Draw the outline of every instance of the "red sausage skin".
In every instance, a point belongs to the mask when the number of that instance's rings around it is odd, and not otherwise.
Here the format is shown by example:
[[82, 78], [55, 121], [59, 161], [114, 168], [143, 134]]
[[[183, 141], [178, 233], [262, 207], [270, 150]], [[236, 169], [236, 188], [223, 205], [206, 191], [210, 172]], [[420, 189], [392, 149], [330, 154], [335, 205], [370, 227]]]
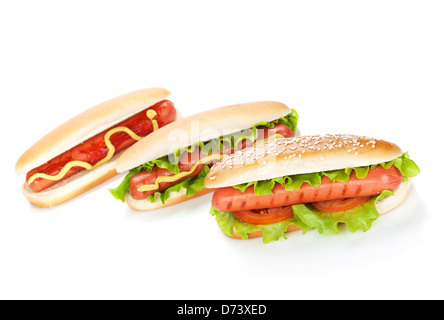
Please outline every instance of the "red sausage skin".
[[259, 196], [254, 193], [254, 186], [249, 187], [244, 193], [237, 189], [230, 187], [220, 188], [215, 191], [212, 200], [212, 204], [215, 209], [226, 212], [231, 211], [254, 210], [268, 208], [288, 206], [297, 204], [356, 197], [372, 196], [380, 193], [385, 190], [392, 190], [401, 183], [403, 177], [399, 170], [393, 167], [386, 169], [378, 165], [375, 169], [370, 169], [366, 179], [358, 179], [354, 171], [351, 173], [349, 181], [345, 183], [337, 182], [333, 182], [327, 177], [323, 175], [320, 186], [314, 187], [305, 182], [298, 190], [288, 191], [280, 184], [276, 183], [272, 195], [265, 195]]

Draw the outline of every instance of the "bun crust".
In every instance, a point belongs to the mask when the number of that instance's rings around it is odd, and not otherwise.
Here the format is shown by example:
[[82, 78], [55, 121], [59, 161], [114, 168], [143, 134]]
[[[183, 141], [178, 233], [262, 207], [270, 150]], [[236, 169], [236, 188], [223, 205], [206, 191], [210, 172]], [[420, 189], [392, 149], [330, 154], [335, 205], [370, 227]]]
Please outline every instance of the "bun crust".
[[236, 185], [253, 181], [267, 180], [288, 175], [292, 175], [316, 172], [371, 165], [392, 160], [402, 155], [402, 151], [397, 145], [383, 140], [360, 136], [350, 135], [325, 135], [321, 136], [306, 136], [284, 139], [279, 139], [264, 143], [254, 148], [250, 148], [239, 151], [221, 161], [212, 167], [205, 180], [205, 187], [210, 188], [218, 188]]
[[45, 163], [51, 159], [99, 133], [166, 98], [171, 94], [168, 90], [161, 88], [149, 88], [128, 93], [102, 103], [83, 112], [59, 126], [45, 136], [28, 149], [18, 160], [15, 168], [17, 174], [25, 174], [31, 170]]
[[130, 193], [125, 194], [125, 201], [131, 209], [138, 211], [148, 211], [166, 207], [195, 198], [213, 191], [214, 190], [204, 188], [199, 191], [194, 195], [190, 197], [186, 195], [186, 190], [184, 189], [180, 190], [179, 192], [171, 193], [168, 199], [164, 204], [158, 199], [153, 203], [147, 200], [136, 200], [131, 197]]
[[144, 163], [167, 155], [179, 148], [186, 147], [197, 141], [206, 141], [223, 136], [232, 134], [249, 128], [262, 121], [272, 121], [289, 114], [292, 111], [283, 103], [271, 101], [262, 101], [258, 102], [245, 103], [218, 108], [199, 113], [174, 122], [156, 131], [139, 141], [131, 147], [122, 155], [117, 164], [117, 171], [122, 172], [138, 166]]
[[[406, 181], [401, 183], [398, 187], [394, 189], [394, 195], [388, 196], [381, 200], [376, 203], [376, 207], [380, 215], [382, 215], [394, 209], [402, 203], [405, 199], [408, 193], [411, 184], [410, 179]], [[259, 229], [257, 229], [248, 234], [249, 239], [260, 237], [262, 237], [262, 231]], [[300, 227], [293, 224], [288, 225], [287, 232], [295, 231], [300, 229]], [[231, 236], [224, 233], [226, 236], [236, 239], [242, 239], [241, 235], [240, 235], [233, 230], [233, 235]]]

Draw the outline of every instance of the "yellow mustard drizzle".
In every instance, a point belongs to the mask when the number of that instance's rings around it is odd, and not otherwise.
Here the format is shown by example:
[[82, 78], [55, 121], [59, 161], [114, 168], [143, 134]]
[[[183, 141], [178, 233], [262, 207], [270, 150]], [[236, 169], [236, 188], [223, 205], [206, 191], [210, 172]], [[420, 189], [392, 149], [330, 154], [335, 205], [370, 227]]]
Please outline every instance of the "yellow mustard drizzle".
[[158, 122], [153, 118], [157, 116], [157, 114], [154, 110], [150, 109], [148, 109], [146, 114], [148, 118], [152, 121], [153, 129], [153, 131], [155, 131], [159, 129]]
[[140, 192], [150, 191], [159, 189], [160, 185], [160, 183], [167, 182], [174, 182], [194, 172], [198, 166], [204, 163], [206, 163], [216, 159], [220, 159], [225, 155], [217, 154], [213, 154], [215, 155], [208, 156], [199, 160], [199, 161], [192, 166], [192, 168], [188, 171], [181, 172], [172, 176], [161, 176], [156, 179], [154, 184], [147, 185], [143, 185], [138, 188], [137, 191]]
[[[161, 176], [156, 179], [154, 184], [140, 186], [137, 190], [139, 192], [143, 192], [156, 190], [160, 188], [160, 183], [169, 182], [173, 182], [177, 181], [186, 176], [194, 172], [195, 169], [201, 164], [209, 162], [213, 160], [218, 159], [218, 160], [222, 159], [225, 155], [216, 154], [214, 155], [208, 156], [199, 160], [196, 164], [194, 164], [190, 170], [191, 171], [181, 172], [172, 176]], [[285, 137], [279, 134], [276, 134], [265, 139], [259, 140], [254, 143], [254, 147], [256, 144], [274, 140], [279, 138], [283, 138]]]
[[[128, 134], [132, 138], [138, 141], [142, 139], [142, 138], [126, 127], [117, 127], [108, 131], [105, 135], [104, 140], [106, 145], [108, 149], [108, 153], [106, 157], [100, 161], [95, 164], [94, 166], [84, 161], [75, 160], [67, 163], [57, 175], [52, 176], [47, 174], [41, 173], [37, 173], [30, 177], [27, 184], [30, 184], [39, 178], [43, 178], [47, 180], [51, 180], [54, 181], [62, 179], [71, 168], [76, 167], [82, 167], [87, 170], [91, 170], [99, 166], [108, 161], [113, 157], [115, 153], [115, 149], [114, 145], [110, 141], [112, 135], [118, 132], [124, 132]], [[146, 114], [148, 118], [152, 121], [154, 131], [159, 129], [157, 121], [153, 118], [158, 115], [153, 109], [148, 109]]]

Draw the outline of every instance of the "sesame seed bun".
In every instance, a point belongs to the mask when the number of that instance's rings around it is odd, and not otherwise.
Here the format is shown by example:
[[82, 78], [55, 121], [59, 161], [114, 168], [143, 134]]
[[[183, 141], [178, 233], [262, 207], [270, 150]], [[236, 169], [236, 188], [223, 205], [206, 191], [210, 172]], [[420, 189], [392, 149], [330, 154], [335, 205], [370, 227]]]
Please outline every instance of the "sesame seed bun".
[[305, 136], [271, 141], [260, 145], [254, 148], [249, 148], [238, 152], [224, 159], [212, 167], [205, 180], [205, 187], [210, 188], [221, 188], [254, 181], [268, 180], [284, 176], [333, 170], [371, 165], [392, 160], [402, 155], [402, 150], [395, 144], [383, 140], [360, 136], [339, 134], [341, 135]]

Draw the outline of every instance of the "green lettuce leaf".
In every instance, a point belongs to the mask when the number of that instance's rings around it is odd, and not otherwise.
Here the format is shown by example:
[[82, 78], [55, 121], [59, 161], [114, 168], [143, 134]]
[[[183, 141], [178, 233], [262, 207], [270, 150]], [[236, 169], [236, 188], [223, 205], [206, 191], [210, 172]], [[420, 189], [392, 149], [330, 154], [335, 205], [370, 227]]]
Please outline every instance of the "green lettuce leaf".
[[263, 234], [263, 242], [266, 243], [279, 240], [281, 237], [286, 239], [285, 232], [290, 224], [294, 224], [301, 227], [303, 234], [313, 229], [299, 219], [296, 215], [292, 218], [277, 223], [266, 225], [256, 225], [250, 224], [238, 218], [231, 212], [223, 212], [211, 207], [210, 213], [214, 216], [220, 228], [226, 235], [233, 236], [233, 231], [239, 234], [244, 240], [248, 238], [248, 234], [255, 230], [260, 229]]
[[277, 120], [276, 124], [277, 123], [280, 124], [284, 124], [288, 126], [294, 132], [295, 132], [299, 120], [299, 116], [296, 110], [292, 108], [290, 114]]
[[298, 121], [299, 120], [299, 116], [295, 109], [291, 109], [291, 113], [286, 116], [271, 122], [262, 122], [258, 123], [253, 127], [265, 126], [269, 128], [273, 128], [277, 124], [283, 124], [288, 126], [293, 132], [296, 130]]
[[129, 172], [125, 177], [123, 181], [121, 182], [119, 186], [113, 189], [109, 189], [109, 191], [115, 199], [125, 202], [125, 195], [128, 191], [129, 190], [130, 180], [137, 174], [141, 172], [136, 168], [129, 171]]
[[[420, 169], [419, 168], [414, 161], [410, 159], [408, 152], [406, 152], [400, 157], [393, 160], [389, 162], [379, 164], [382, 166], [386, 169], [390, 168], [391, 166], [395, 166], [401, 173], [404, 177], [403, 181], [406, 181], [409, 177], [413, 177], [420, 173]], [[371, 168], [377, 167], [376, 166], [376, 165], [371, 166]]]
[[168, 156], [164, 156], [164, 157], [150, 161], [136, 168], [139, 172], [144, 171], [146, 171], [151, 172], [154, 168], [156, 166], [160, 168], [167, 169], [171, 172], [171, 173], [176, 174], [180, 172], [180, 170], [178, 166], [178, 161], [175, 161], [171, 162]]
[[318, 186], [321, 182], [322, 176], [326, 176], [334, 182], [348, 182], [350, 175], [355, 170], [357, 178], [362, 179], [366, 178], [370, 168], [374, 168], [378, 165], [380, 165], [388, 170], [391, 166], [395, 166], [400, 171], [403, 176], [403, 181], [407, 180], [410, 177], [414, 177], [421, 171], [414, 161], [410, 159], [408, 153], [404, 153], [403, 155], [389, 162], [381, 163], [370, 166], [348, 168], [323, 172], [319, 172], [304, 174], [280, 177], [269, 180], [261, 181], [254, 181], [234, 186], [232, 187], [239, 190], [244, 193], [248, 187], [253, 186], [256, 195], [270, 195], [276, 183], [280, 183], [287, 191], [298, 190], [305, 182], [314, 187]]
[[393, 193], [392, 191], [385, 190], [380, 195], [372, 197], [370, 200], [359, 206], [350, 210], [343, 212], [332, 213], [324, 212], [315, 208], [310, 204], [301, 204], [292, 206], [294, 214], [300, 218], [306, 225], [315, 229], [321, 234], [328, 235], [334, 235], [339, 234], [338, 223], [344, 223], [349, 231], [353, 233], [359, 230], [366, 231], [370, 229], [373, 222], [380, 216], [376, 208], [376, 202]]

